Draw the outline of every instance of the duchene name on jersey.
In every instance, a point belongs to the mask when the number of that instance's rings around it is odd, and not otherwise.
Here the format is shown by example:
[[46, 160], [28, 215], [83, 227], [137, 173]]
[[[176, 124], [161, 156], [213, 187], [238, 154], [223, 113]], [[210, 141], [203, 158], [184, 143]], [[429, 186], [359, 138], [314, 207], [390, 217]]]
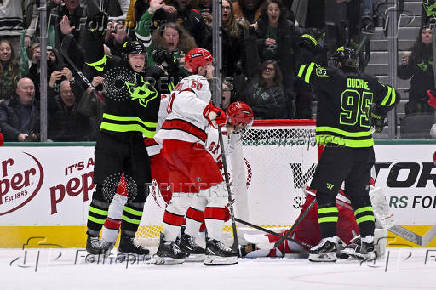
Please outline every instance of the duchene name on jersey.
[[362, 79], [354, 78], [347, 78], [347, 88], [362, 89], [369, 90], [368, 83]]

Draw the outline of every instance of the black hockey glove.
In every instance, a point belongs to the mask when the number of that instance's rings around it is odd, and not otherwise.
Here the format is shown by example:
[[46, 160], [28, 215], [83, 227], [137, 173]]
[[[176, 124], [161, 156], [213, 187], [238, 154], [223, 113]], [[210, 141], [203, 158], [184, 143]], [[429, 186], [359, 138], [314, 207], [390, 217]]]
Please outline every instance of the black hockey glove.
[[381, 133], [384, 127], [385, 120], [386, 114], [381, 112], [381, 110], [376, 106], [374, 106], [371, 111], [370, 114], [370, 126], [374, 128], [376, 133]]

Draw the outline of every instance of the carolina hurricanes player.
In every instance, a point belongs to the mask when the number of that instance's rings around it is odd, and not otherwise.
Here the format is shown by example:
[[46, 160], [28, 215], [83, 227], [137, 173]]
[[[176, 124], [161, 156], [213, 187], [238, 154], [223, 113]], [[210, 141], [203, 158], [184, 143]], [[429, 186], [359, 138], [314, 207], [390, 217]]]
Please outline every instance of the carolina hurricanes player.
[[[286, 240], [275, 249], [273, 244], [281, 238], [272, 234], [264, 235], [253, 235], [244, 237], [250, 243], [241, 247], [241, 255], [247, 258], [268, 257], [282, 257], [286, 253], [298, 253], [307, 252], [312, 246], [317, 244], [321, 239], [320, 229], [318, 225], [317, 202], [305, 217], [295, 229], [291, 233], [290, 237], [297, 242]], [[361, 257], [354, 255], [353, 248], [360, 244], [359, 239], [359, 230], [350, 201], [342, 190], [339, 190], [336, 199], [336, 206], [338, 209], [338, 214], [337, 233], [339, 241], [343, 246], [348, 245], [339, 252], [339, 258], [347, 258], [348, 256], [356, 258]], [[392, 212], [388, 205], [381, 188], [375, 186], [375, 179], [371, 177], [370, 184], [370, 197], [371, 203], [374, 209], [374, 214], [376, 218], [376, 227], [387, 229], [393, 225], [394, 221]], [[306, 200], [301, 209], [300, 215], [305, 211], [316, 196], [316, 191], [305, 188]], [[374, 169], [371, 176], [375, 176], [375, 171]], [[286, 234], [287, 230], [280, 234]]]
[[[254, 115], [250, 106], [243, 102], [238, 101], [229, 105], [226, 111], [227, 119], [227, 123], [226, 128], [222, 130], [224, 137], [225, 152], [229, 158], [237, 143], [240, 142], [240, 131], [251, 125], [254, 119]], [[186, 227], [184, 233], [181, 237], [180, 249], [190, 255], [185, 260], [194, 261], [200, 261], [204, 260], [204, 249], [195, 242], [195, 237], [197, 237], [201, 226], [204, 221], [204, 203], [201, 199], [197, 199], [191, 207], [187, 210], [186, 217]], [[222, 172], [224, 175], [222, 160], [222, 152], [219, 140], [219, 135], [218, 130], [212, 127], [208, 127], [208, 137], [206, 143], [206, 148], [214, 158]], [[223, 214], [223, 220], [227, 221], [230, 216], [227, 208], [224, 216]], [[235, 195], [239, 194], [232, 190]], [[228, 172], [231, 173], [230, 168], [228, 168]], [[241, 202], [240, 198], [237, 202]]]
[[224, 223], [224, 215], [226, 211], [227, 197], [226, 187], [217, 164], [205, 147], [207, 136], [206, 130], [210, 126], [224, 126], [226, 122], [226, 115], [221, 109], [210, 104], [211, 98], [209, 87], [209, 81], [213, 76], [213, 57], [206, 49], [194, 48], [185, 55], [185, 68], [194, 74], [181, 80], [171, 95], [168, 108], [168, 115], [155, 138], [163, 146], [161, 152], [168, 165], [169, 179], [173, 192], [172, 198], [164, 212], [163, 221], [163, 230], [156, 258], [156, 264], [168, 264], [183, 263], [186, 256], [175, 242], [184, 221], [185, 214], [190, 205], [199, 204], [204, 208], [205, 223], [210, 237], [206, 242], [206, 257], [204, 261], [205, 265], [220, 264], [237, 264], [237, 254], [222, 243], [221, 230]]

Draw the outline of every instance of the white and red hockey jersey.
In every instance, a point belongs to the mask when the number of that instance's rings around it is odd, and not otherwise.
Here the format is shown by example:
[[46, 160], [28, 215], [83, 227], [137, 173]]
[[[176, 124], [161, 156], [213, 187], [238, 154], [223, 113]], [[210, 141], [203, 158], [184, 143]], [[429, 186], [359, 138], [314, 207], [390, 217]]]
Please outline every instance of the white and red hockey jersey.
[[180, 140], [192, 143], [199, 143], [205, 145], [207, 137], [206, 129], [209, 127], [209, 122], [203, 115], [204, 110], [211, 100], [211, 94], [209, 88], [209, 83], [206, 78], [198, 75], [194, 75], [185, 78], [180, 81], [175, 88], [170, 97], [167, 110], [168, 114], [160, 129], [154, 137], [157, 142], [162, 144], [164, 139], [171, 139]]

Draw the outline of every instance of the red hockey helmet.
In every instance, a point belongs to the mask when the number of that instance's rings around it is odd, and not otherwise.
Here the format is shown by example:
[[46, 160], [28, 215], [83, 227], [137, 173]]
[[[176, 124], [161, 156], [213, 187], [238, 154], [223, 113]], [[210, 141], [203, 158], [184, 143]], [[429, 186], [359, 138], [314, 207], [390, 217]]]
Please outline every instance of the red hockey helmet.
[[186, 54], [185, 59], [185, 67], [189, 72], [193, 73], [197, 73], [198, 67], [207, 65], [213, 62], [213, 58], [209, 51], [203, 48], [193, 48]]
[[239, 124], [242, 123], [245, 127], [251, 125], [254, 119], [254, 115], [252, 110], [250, 106], [247, 104], [241, 101], [237, 101], [230, 104], [226, 110], [226, 114], [228, 119], [228, 123], [235, 127]]

